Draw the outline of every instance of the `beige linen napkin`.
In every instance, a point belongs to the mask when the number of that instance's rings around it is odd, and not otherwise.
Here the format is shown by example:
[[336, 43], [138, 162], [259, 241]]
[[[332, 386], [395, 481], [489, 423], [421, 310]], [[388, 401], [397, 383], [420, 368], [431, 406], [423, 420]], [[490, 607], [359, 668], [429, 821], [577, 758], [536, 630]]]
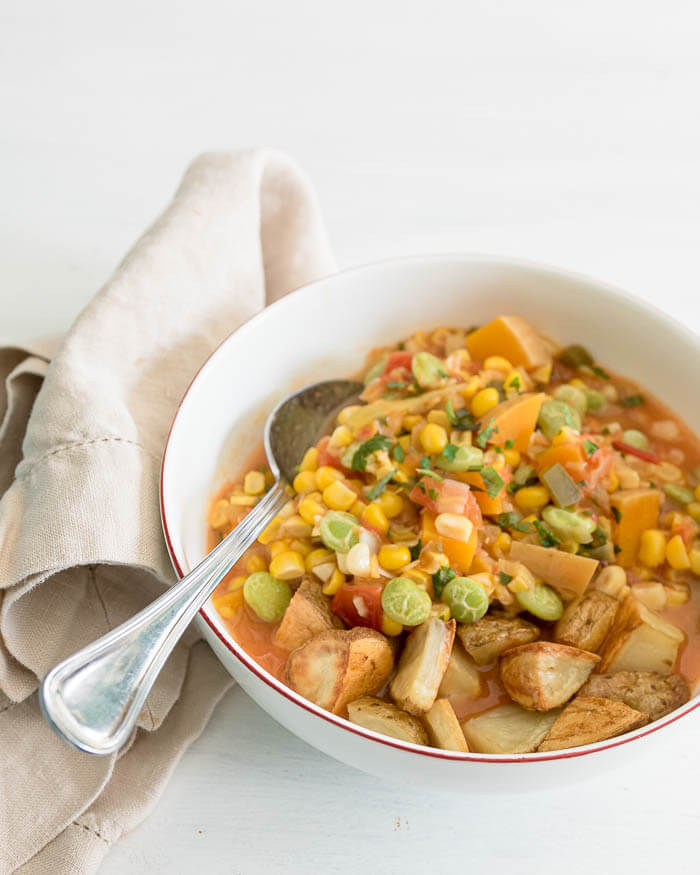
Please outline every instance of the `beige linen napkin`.
[[48, 344], [0, 349], [0, 641], [0, 873], [93, 873], [110, 845], [149, 814], [181, 754], [202, 729], [231, 680], [193, 629], [178, 646], [148, 699], [139, 727], [126, 750], [112, 757], [94, 757], [74, 750], [53, 735], [40, 714], [36, 693], [40, 679], [58, 661], [128, 618], [175, 579], [161, 535], [158, 499], [159, 466], [165, 438], [177, 404], [198, 366], [226, 336], [253, 313], [292, 289], [335, 269], [314, 194], [298, 169], [284, 156], [261, 149], [237, 153], [205, 154], [191, 165], [170, 207], [133, 248], [115, 274], [80, 316], [53, 356]]

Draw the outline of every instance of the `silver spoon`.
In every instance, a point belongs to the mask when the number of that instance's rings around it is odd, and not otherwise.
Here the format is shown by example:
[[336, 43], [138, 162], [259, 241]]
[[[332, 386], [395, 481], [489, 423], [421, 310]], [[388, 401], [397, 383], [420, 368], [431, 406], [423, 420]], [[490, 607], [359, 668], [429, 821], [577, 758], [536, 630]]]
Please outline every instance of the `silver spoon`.
[[41, 687], [40, 698], [44, 714], [55, 731], [74, 746], [89, 753], [107, 755], [117, 750], [128, 740], [147, 697], [163, 665], [191, 621], [218, 584], [289, 498], [286, 487], [294, 478], [294, 470], [308, 447], [314, 444], [331, 425], [334, 413], [358, 395], [363, 387], [358, 382], [335, 380], [314, 384], [288, 396], [272, 411], [265, 425], [264, 443], [268, 461], [275, 480], [274, 485], [224, 540], [182, 580], [128, 621], [57, 665], [47, 675]]

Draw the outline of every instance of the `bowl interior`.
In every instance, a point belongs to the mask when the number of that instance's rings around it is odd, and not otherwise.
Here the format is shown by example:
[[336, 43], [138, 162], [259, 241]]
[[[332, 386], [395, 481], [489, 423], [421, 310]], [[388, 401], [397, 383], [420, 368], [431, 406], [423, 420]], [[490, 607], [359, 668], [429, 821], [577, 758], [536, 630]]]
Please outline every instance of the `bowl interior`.
[[[673, 408], [696, 432], [700, 431], [700, 406], [687, 404], [699, 389], [697, 337], [661, 312], [599, 282], [546, 267], [490, 257], [441, 256], [395, 260], [358, 268], [321, 280], [284, 298], [243, 325], [205, 363], [184, 398], [175, 419], [163, 463], [161, 497], [166, 536], [176, 567], [184, 574], [204, 556], [206, 507], [213, 491], [228, 477], [239, 474], [252, 448], [260, 440], [267, 412], [288, 392], [319, 379], [348, 376], [360, 369], [370, 348], [386, 344], [425, 327], [480, 324], [502, 313], [526, 316], [543, 333], [564, 344], [578, 342], [587, 347], [601, 364], [632, 378]], [[203, 609], [220, 635], [229, 638], [214, 609]]]

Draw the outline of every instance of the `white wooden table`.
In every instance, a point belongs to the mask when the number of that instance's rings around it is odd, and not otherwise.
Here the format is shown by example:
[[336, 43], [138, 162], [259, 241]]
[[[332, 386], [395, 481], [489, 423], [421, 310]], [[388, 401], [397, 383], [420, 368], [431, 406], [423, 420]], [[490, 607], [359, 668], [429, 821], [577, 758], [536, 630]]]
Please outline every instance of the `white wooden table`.
[[[66, 4], [8, 0], [0, 6], [0, 106], [3, 115], [0, 142], [0, 340], [64, 330], [171, 194], [186, 163], [201, 149], [269, 144], [292, 153], [315, 181], [341, 267], [390, 255], [432, 251], [486, 251], [548, 261], [603, 277], [657, 303], [700, 331], [698, 235], [700, 228], [700, 68], [696, 3], [670, 2], [651, 11], [646, 3], [593, 0], [582, 7], [550, 0], [426, 4], [361, 0], [348, 4], [259, 0], [96, 4], [81, 0]], [[415, 872], [617, 873], [698, 872], [696, 831], [700, 825], [700, 722], [696, 714], [666, 731], [650, 756], [594, 782], [543, 795], [533, 787], [514, 797], [444, 798], [379, 782], [328, 759], [281, 729], [237, 688], [222, 703], [204, 734], [185, 756], [151, 818], [112, 850], [101, 870], [108, 875], [148, 872], [266, 873]]]

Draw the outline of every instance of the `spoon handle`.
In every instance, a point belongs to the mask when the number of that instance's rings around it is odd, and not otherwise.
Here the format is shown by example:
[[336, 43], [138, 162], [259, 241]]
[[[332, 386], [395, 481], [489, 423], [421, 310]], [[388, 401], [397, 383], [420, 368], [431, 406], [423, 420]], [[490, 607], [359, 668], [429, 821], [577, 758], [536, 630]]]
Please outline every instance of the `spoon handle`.
[[41, 687], [40, 699], [45, 715], [56, 732], [76, 747], [89, 753], [105, 755], [115, 752], [128, 740], [150, 691], [163, 665], [191, 621], [224, 576], [254, 541], [266, 525], [288, 500], [283, 484], [279, 480], [222, 542], [178, 583], [128, 621], [57, 665], [48, 673]]

